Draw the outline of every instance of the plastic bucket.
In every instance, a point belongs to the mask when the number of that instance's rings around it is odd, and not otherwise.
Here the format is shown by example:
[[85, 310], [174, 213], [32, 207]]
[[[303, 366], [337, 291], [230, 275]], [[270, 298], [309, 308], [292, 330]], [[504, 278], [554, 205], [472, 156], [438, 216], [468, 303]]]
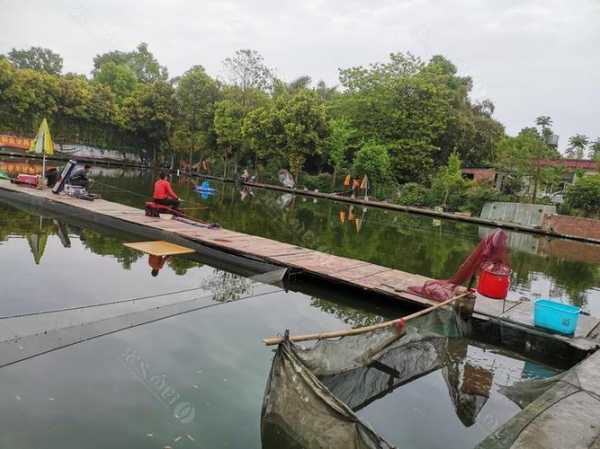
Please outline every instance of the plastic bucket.
[[480, 272], [477, 288], [478, 293], [487, 297], [495, 299], [505, 299], [507, 296], [510, 284], [510, 271], [508, 268], [501, 270], [495, 270], [491, 267], [487, 268], [483, 267]]
[[534, 311], [534, 322], [535, 326], [547, 329], [566, 335], [571, 335], [575, 332], [581, 308], [570, 305], [564, 304], [546, 299], [540, 299], [535, 302]]

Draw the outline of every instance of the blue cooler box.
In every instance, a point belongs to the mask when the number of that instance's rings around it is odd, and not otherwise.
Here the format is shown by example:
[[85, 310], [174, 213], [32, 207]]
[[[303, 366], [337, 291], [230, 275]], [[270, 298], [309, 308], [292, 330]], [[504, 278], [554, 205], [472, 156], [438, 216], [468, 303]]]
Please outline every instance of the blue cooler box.
[[581, 308], [545, 299], [540, 299], [535, 302], [534, 311], [534, 322], [535, 326], [547, 329], [566, 335], [573, 335], [576, 329]]

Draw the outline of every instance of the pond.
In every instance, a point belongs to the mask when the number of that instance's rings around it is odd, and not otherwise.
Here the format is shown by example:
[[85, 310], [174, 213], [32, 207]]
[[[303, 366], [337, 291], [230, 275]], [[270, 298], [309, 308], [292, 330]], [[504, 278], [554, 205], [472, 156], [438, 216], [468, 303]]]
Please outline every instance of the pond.
[[[0, 416], [3, 423], [0, 446], [24, 448], [186, 447], [261, 448], [260, 412], [273, 353], [260, 339], [290, 329], [294, 333], [323, 331], [376, 322], [404, 312], [396, 308], [367, 304], [356, 298], [339, 299], [340, 293], [318, 290], [318, 294], [291, 292], [225, 271], [183, 255], [169, 259], [156, 277], [152, 275], [147, 256], [124, 247], [124, 243], [137, 237], [43, 214], [36, 210], [0, 202], [0, 259], [3, 267], [0, 309], [0, 363]], [[181, 193], [189, 213], [229, 228], [435, 277], [449, 277], [485, 232], [476, 226], [378, 210], [351, 209], [346, 205], [256, 190], [244, 199], [234, 185], [212, 183], [218, 193], [205, 199], [192, 190], [189, 180], [180, 178], [173, 185]], [[408, 383], [357, 412], [391, 442], [403, 448], [470, 448], [520, 410], [499, 389], [523, 378], [546, 377], [558, 372], [558, 368], [465, 338], [455, 341], [451, 364]], [[559, 295], [596, 313], [598, 269], [593, 261], [555, 255], [539, 239], [536, 247], [513, 248], [513, 295]], [[131, 170], [95, 168], [95, 190], [105, 198], [138, 206], [144, 203], [152, 184], [152, 174]], [[77, 308], [79, 343], [38, 355], [34, 347], [63, 325], [60, 312], [44, 314], [44, 330], [30, 338], [19, 320], [32, 318], [33, 313]], [[102, 332], [102, 322], [112, 323], [109, 308], [116, 304], [135, 318], [150, 300], [167, 307], [194, 302], [185, 312], [139, 325], [129, 323], [116, 332]], [[478, 391], [469, 375], [474, 367], [485, 385], [485, 398], [469, 409], [467, 384]], [[8, 355], [14, 348], [36, 355], [13, 363]], [[106, 321], [99, 322], [93, 312], [101, 309]], [[510, 237], [515, 246], [523, 234]]]

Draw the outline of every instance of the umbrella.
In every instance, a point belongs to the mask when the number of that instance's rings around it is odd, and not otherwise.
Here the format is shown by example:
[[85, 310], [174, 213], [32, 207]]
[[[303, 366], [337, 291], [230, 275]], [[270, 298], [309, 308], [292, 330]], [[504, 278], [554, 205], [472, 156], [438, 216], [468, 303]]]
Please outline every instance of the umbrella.
[[30, 147], [29, 151], [38, 154], [43, 154], [42, 179], [43, 180], [45, 176], [46, 155], [52, 155], [54, 152], [54, 145], [51, 136], [48, 124], [46, 118], [44, 118], [40, 126], [37, 134]]

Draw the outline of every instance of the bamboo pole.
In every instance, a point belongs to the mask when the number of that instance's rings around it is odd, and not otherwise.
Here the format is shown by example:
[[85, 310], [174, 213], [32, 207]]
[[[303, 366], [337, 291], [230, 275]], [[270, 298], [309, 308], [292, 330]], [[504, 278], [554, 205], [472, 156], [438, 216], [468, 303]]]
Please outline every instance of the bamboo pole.
[[[399, 323], [404, 323], [410, 320], [421, 316], [452, 303], [457, 300], [467, 297], [471, 295], [471, 291], [467, 291], [461, 294], [433, 306], [400, 318], [364, 327], [329, 332], [300, 335], [294, 336], [289, 336], [289, 340], [295, 342], [341, 337], [353, 335], [357, 335], [379, 329], [393, 326]], [[263, 339], [263, 343], [268, 346], [280, 344], [284, 341], [284, 337], [280, 336], [274, 336]]]

